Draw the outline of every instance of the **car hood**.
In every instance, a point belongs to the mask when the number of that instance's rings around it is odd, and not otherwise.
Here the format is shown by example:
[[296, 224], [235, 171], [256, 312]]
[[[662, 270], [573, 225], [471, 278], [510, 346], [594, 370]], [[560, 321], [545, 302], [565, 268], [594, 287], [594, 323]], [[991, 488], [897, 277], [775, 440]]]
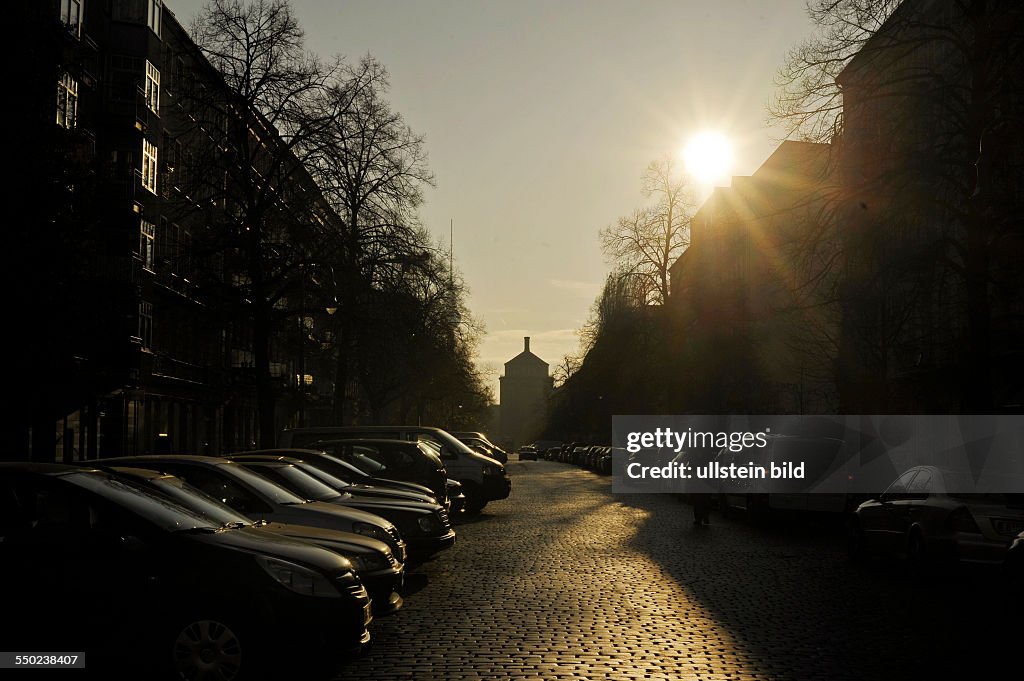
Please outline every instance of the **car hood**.
[[400, 511], [426, 515], [434, 513], [442, 508], [436, 503], [425, 503], [417, 501], [410, 501], [355, 495], [342, 496], [332, 500], [332, 503], [348, 508], [355, 508], [371, 513], [378, 513], [390, 511]]
[[279, 506], [275, 516], [275, 520], [288, 523], [295, 523], [338, 530], [347, 527], [351, 527], [352, 523], [359, 522], [366, 523], [386, 528], [392, 527], [393, 523], [371, 512], [367, 512], [354, 507], [342, 506], [335, 503], [317, 501], [312, 501], [304, 504], [286, 505]]
[[316, 568], [327, 574], [336, 574], [353, 570], [352, 565], [347, 559], [328, 549], [303, 541], [265, 531], [261, 528], [251, 526], [207, 534], [194, 535], [199, 541], [250, 553], [270, 556]]
[[409, 490], [402, 490], [379, 486], [359, 484], [346, 488], [343, 491], [347, 492], [358, 498], [374, 498], [391, 499], [408, 502], [423, 504], [435, 504], [437, 503], [432, 496]]
[[386, 544], [378, 540], [358, 534], [347, 532], [291, 523], [271, 522], [261, 527], [262, 530], [292, 539], [308, 542], [334, 550], [356, 554], [365, 554], [373, 552], [384, 553], [390, 550]]

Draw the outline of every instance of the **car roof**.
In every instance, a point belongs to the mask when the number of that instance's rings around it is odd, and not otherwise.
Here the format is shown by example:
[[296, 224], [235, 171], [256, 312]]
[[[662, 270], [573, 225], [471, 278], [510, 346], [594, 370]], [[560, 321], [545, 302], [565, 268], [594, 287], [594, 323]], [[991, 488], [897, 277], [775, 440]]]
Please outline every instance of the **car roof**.
[[317, 441], [315, 444], [329, 444], [342, 442], [356, 444], [383, 444], [409, 446], [416, 446], [418, 441], [387, 438], [332, 438]]
[[145, 455], [109, 458], [97, 460], [97, 464], [110, 466], [123, 465], [129, 465], [133, 463], [146, 463], [175, 462], [198, 463], [210, 465], [219, 465], [230, 463], [226, 458], [212, 456], [184, 454], [162, 454], [158, 455]]
[[[224, 458], [234, 461], [255, 462], [274, 462], [285, 463], [302, 462], [305, 460], [298, 456], [290, 456], [281, 454], [261, 453], [242, 453], [228, 455]], [[314, 451], [310, 451], [306, 454], [321, 454], [321, 452]]]
[[304, 448], [268, 448], [256, 450], [245, 450], [225, 455], [225, 459], [237, 456], [242, 456], [257, 455], [294, 457], [301, 458], [301, 454], [322, 454], [322, 450], [309, 447]]
[[52, 462], [0, 462], [0, 471], [18, 471], [41, 475], [50, 475], [57, 476], [77, 472], [97, 472], [99, 469], [92, 465], [72, 464], [67, 464]]

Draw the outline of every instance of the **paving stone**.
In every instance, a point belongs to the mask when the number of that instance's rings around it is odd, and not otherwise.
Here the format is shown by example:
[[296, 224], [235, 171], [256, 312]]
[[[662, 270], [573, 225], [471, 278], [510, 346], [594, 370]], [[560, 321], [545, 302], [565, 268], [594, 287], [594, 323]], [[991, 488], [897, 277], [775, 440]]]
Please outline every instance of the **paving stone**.
[[709, 527], [693, 527], [690, 508], [670, 495], [612, 495], [609, 479], [556, 462], [510, 462], [514, 493], [509, 499], [489, 504], [481, 515], [458, 523], [456, 545], [409, 574], [427, 585], [408, 597], [402, 610], [372, 624], [373, 648], [344, 665], [337, 678], [351, 681], [508, 679], [512, 681], [565, 680], [704, 679], [709, 681], [914, 679], [936, 670], [945, 679], [979, 659], [1002, 662], [997, 642], [1011, 640], [996, 623], [998, 594], [983, 587], [925, 581], [904, 574], [897, 563], [885, 563], [858, 571], [846, 563], [841, 528], [804, 524], [757, 527], [714, 514]]

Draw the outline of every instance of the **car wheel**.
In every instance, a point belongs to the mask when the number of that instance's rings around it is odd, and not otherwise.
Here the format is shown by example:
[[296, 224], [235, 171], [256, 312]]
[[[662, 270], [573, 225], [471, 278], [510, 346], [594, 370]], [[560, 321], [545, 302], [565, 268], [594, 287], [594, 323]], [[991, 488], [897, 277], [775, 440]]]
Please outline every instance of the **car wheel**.
[[852, 563], [859, 564], [863, 563], [867, 556], [866, 538], [863, 529], [858, 521], [854, 520], [850, 520], [847, 526], [847, 552], [848, 558]]
[[178, 631], [173, 644], [173, 665], [177, 677], [189, 681], [232, 681], [239, 678], [242, 671], [243, 647], [237, 630], [219, 619], [196, 619], [186, 624]]

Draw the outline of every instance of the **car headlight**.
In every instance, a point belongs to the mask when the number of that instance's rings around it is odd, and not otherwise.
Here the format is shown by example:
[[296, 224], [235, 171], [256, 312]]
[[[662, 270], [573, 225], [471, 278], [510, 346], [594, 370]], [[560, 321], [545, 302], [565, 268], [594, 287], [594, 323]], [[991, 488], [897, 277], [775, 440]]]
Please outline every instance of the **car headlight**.
[[501, 468], [497, 466], [489, 465], [485, 465], [482, 470], [482, 475], [492, 476], [499, 475], [503, 472]]
[[374, 571], [389, 568], [390, 564], [386, 556], [375, 552], [356, 556], [350, 556], [349, 559], [357, 571]]
[[309, 596], [339, 598], [342, 596], [326, 576], [315, 570], [293, 563], [273, 557], [257, 555], [256, 559], [259, 565], [277, 582], [292, 591]]
[[353, 531], [358, 534], [362, 535], [385, 542], [389, 544], [394, 541], [390, 534], [383, 528], [369, 523], [355, 522], [353, 525]]
[[443, 523], [435, 515], [432, 514], [428, 515], [424, 515], [417, 520], [419, 526], [424, 532], [431, 533], [440, 532], [443, 528]]

